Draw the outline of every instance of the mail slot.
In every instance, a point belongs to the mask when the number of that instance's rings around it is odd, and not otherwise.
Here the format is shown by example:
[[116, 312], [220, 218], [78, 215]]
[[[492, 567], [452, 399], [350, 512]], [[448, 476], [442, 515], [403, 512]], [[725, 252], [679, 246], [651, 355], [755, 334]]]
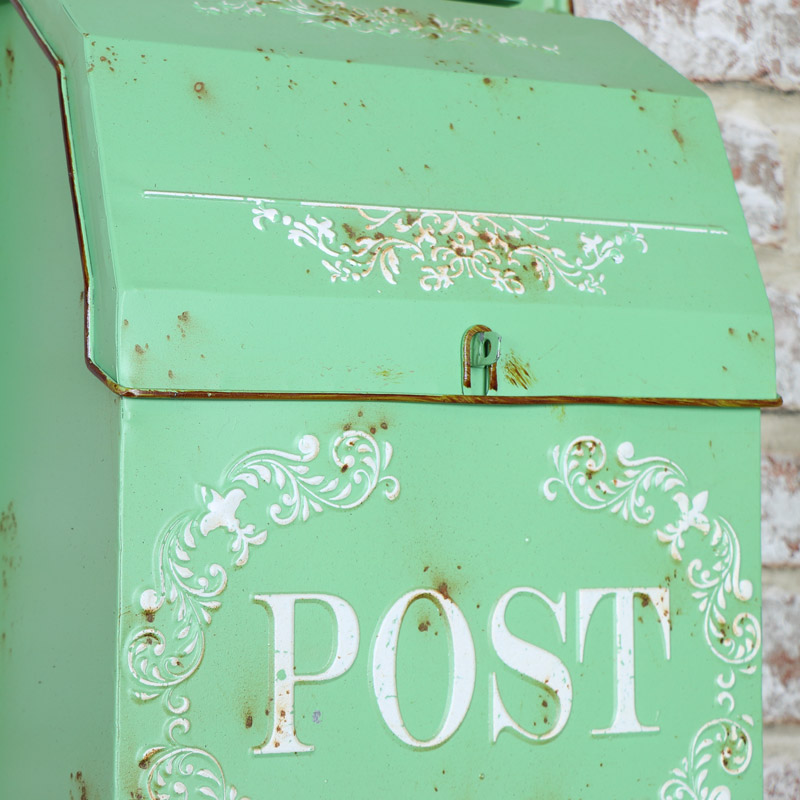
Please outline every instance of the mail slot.
[[138, 0], [134, 5], [75, 0], [0, 2], [0, 145], [3, 383], [0, 763], [4, 796], [133, 800], [301, 798], [660, 798], [761, 796], [759, 408], [776, 404], [772, 320], [710, 103], [698, 89], [614, 26], [520, 5], [410, 0], [403, 9], [325, 0]]

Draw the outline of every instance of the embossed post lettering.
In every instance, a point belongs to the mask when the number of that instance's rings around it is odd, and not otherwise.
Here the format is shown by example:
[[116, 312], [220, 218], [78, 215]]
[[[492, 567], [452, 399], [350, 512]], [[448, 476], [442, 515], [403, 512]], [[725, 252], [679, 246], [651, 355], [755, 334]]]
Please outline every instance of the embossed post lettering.
[[[312, 752], [315, 746], [299, 742], [294, 723], [294, 690], [297, 683], [313, 683], [331, 680], [344, 674], [353, 664], [359, 648], [359, 625], [355, 611], [346, 601], [333, 595], [305, 593], [301, 594], [272, 594], [256, 595], [253, 601], [266, 606], [272, 621], [272, 640], [273, 648], [272, 681], [275, 713], [273, 730], [268, 740], [252, 751], [256, 754]], [[335, 652], [329, 665], [322, 673], [298, 676], [295, 672], [295, 606], [296, 602], [317, 602], [325, 605], [333, 612], [337, 627]]]
[[[382, 621], [375, 639], [372, 658], [372, 685], [381, 715], [389, 728], [400, 741], [415, 748], [426, 749], [435, 747], [447, 741], [456, 731], [465, 717], [470, 705], [475, 685], [476, 663], [474, 645], [468, 624], [462, 612], [454, 602], [439, 592], [431, 589], [415, 589], [401, 596], [389, 610]], [[398, 701], [396, 653], [402, 621], [410, 605], [419, 598], [426, 598], [438, 605], [450, 629], [452, 648], [452, 674], [451, 693], [445, 718], [438, 732], [428, 740], [417, 740], [405, 727]]]
[[592, 734], [599, 735], [626, 733], [655, 732], [661, 729], [657, 726], [644, 726], [638, 720], [635, 707], [634, 611], [633, 604], [636, 597], [646, 598], [652, 604], [657, 615], [657, 620], [664, 638], [666, 659], [670, 660], [669, 590], [661, 587], [635, 588], [612, 588], [580, 589], [579, 594], [579, 660], [583, 663], [586, 634], [593, 614], [599, 601], [608, 594], [614, 597], [615, 706], [615, 715], [610, 728], [593, 729]]
[[552, 728], [545, 733], [537, 734], [529, 732], [513, 719], [506, 709], [500, 696], [496, 672], [491, 675], [491, 687], [492, 742], [496, 742], [501, 731], [508, 728], [532, 742], [546, 742], [553, 739], [562, 731], [570, 716], [572, 704], [572, 683], [569, 671], [560, 659], [548, 651], [516, 637], [509, 631], [505, 621], [505, 615], [508, 604], [517, 595], [528, 594], [539, 598], [545, 602], [555, 616], [562, 642], [566, 642], [566, 596], [563, 592], [558, 601], [554, 602], [536, 588], [518, 587], [507, 591], [497, 602], [491, 618], [491, 640], [496, 653], [505, 664], [525, 676], [532, 679], [539, 687], [552, 695], [559, 702], [559, 713]]

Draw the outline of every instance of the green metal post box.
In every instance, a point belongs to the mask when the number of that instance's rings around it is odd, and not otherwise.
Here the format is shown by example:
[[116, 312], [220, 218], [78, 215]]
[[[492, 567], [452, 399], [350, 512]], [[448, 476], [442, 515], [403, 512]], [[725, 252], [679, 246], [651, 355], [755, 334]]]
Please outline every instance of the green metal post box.
[[556, 798], [560, 800], [749, 800], [761, 796], [759, 407], [775, 404], [772, 320], [710, 104], [700, 91], [614, 26], [514, 5], [408, 0], [402, 9], [346, 0], [16, 0], [0, 4], [0, 144], [3, 402], [0, 543], [0, 797], [68, 800], [261, 800], [265, 798]]

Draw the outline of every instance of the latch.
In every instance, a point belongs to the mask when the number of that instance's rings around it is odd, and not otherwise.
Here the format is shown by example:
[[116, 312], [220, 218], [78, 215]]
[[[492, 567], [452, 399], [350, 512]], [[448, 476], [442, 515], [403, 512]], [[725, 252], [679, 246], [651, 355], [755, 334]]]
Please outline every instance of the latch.
[[[463, 392], [469, 394], [481, 394], [486, 395], [490, 390], [497, 391], [498, 387], [497, 374], [497, 362], [500, 356], [501, 336], [484, 325], [474, 325], [465, 332], [462, 341], [462, 378], [463, 390], [473, 389], [472, 392]], [[473, 375], [473, 371], [480, 371], [480, 375]]]

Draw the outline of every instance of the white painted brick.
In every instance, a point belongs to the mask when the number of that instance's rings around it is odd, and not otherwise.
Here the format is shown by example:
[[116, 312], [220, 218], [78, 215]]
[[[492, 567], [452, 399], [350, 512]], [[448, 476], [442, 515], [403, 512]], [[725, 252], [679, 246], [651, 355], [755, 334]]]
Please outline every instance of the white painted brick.
[[750, 118], [731, 113], [720, 116], [719, 122], [723, 140], [751, 237], [756, 244], [776, 245], [782, 242], [784, 231], [784, 195], [783, 172], [775, 131]]
[[783, 398], [785, 410], [800, 410], [800, 294], [780, 290], [776, 287], [771, 286], [766, 288], [771, 307], [775, 325], [778, 394]]
[[798, 800], [800, 796], [800, 751], [794, 761], [784, 760], [777, 760], [765, 762], [764, 775], [764, 800]]
[[777, 567], [800, 566], [800, 456], [782, 456], [765, 454], [762, 458], [762, 558], [764, 565]]
[[789, 723], [800, 723], [800, 595], [766, 587], [763, 596], [763, 686], [764, 720], [766, 724]]
[[721, 81], [756, 81], [785, 90], [800, 88], [800, 12], [796, 0], [573, 0], [576, 15], [614, 21], [685, 75], [696, 80]]

